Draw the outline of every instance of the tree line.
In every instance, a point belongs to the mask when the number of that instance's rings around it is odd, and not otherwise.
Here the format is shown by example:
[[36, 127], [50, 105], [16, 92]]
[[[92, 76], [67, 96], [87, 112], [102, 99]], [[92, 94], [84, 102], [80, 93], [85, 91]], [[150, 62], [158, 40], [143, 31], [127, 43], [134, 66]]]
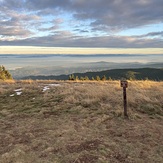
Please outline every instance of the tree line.
[[[102, 81], [111, 80], [116, 80], [114, 78], [112, 79], [112, 77], [108, 76], [110, 77], [107, 77], [104, 75], [100, 77], [101, 76], [97, 75], [94, 77], [90, 77], [90, 78], [87, 76], [82, 77], [84, 76], [80, 76], [80, 77], [76, 75], [76, 77], [74, 74], [70, 74], [72, 75], [69, 75], [69, 80], [75, 81], [79, 80], [84, 81], [90, 80], [97, 81]], [[126, 71], [128, 72], [124, 73], [124, 75], [120, 77], [128, 80], [137, 80], [136, 75], [136, 74], [140, 74], [139, 73], [132, 71]], [[149, 77], [145, 77], [146, 81], [148, 78]]]
[[83, 76], [80, 77], [73, 75], [75, 74], [70, 74], [72, 75], [69, 75], [69, 80], [74, 81], [79, 81], [77, 80], [86, 81], [90, 80], [97, 81], [101, 81], [112, 80], [112, 78], [110, 77], [108, 78], [104, 75], [101, 77], [97, 75], [98, 76], [90, 78], [87, 76], [81, 77]]
[[113, 80], [121, 80], [123, 77], [123, 79], [132, 80], [151, 80], [162, 81], [163, 79], [163, 68], [158, 69], [154, 68], [141, 68], [139, 69], [118, 69], [108, 70], [97, 72], [93, 72], [79, 73], [75, 73], [68, 76], [67, 79], [72, 80], [94, 80], [98, 81]]

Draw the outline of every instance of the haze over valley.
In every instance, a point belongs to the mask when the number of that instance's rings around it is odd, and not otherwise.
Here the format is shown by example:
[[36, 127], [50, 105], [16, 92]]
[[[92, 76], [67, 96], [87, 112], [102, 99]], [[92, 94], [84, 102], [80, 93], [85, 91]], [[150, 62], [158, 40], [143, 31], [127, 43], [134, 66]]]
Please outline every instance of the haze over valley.
[[5, 65], [5, 66], [10, 72], [15, 79], [20, 79], [24, 77], [30, 76], [45, 75], [45, 76], [50, 75], [58, 75], [65, 74], [80, 73], [105, 70], [112, 69], [137, 68], [144, 68], [148, 67], [153, 68], [162, 68], [163, 66], [163, 55], [159, 54], [155, 55], [149, 54], [151, 55], [143, 54], [139, 55], [135, 54], [136, 55], [126, 54], [100, 54], [92, 55], [94, 54], [87, 55], [75, 54], [71, 55], [65, 54], [60, 55], [54, 54], [50, 54], [31, 55], [33, 54], [27, 55], [16, 55], [12, 54], [12, 55], [7, 54], [3, 55], [1, 53], [0, 58], [0, 65]]

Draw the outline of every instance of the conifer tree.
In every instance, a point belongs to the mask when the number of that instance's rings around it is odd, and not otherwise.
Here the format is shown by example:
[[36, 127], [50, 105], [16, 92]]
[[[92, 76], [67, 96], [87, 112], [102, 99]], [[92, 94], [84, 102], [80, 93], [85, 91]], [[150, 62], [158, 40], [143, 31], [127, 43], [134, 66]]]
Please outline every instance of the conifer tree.
[[96, 80], [99, 81], [101, 80], [99, 76], [96, 76]]
[[12, 79], [12, 77], [10, 73], [8, 73], [10, 72], [6, 70], [4, 66], [0, 66], [0, 80], [5, 80]]
[[131, 71], [127, 71], [127, 74], [126, 72], [125, 77], [129, 80], [135, 80], [136, 79], [135, 74], [135, 72]]
[[75, 78], [74, 74], [70, 74], [72, 75], [69, 75], [69, 80], [75, 80]]
[[112, 81], [112, 78], [110, 77], [107, 79], [110, 81]]
[[87, 76], [85, 76], [84, 80], [89, 80], [89, 77]]
[[79, 80], [79, 77], [77, 76], [76, 75], [75, 80]]
[[106, 81], [106, 76], [104, 74], [101, 79], [102, 81]]
[[83, 82], [84, 79], [81, 75], [80, 80], [82, 80]]

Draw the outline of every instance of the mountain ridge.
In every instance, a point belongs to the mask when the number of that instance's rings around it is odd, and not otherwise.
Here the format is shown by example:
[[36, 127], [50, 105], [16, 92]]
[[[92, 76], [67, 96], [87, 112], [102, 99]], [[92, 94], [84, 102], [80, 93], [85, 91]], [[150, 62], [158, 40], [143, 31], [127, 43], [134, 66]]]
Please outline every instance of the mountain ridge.
[[[136, 80], [143, 80], [147, 79], [151, 80], [162, 81], [163, 79], [163, 68], [159, 69], [153, 68], [144, 68], [134, 69], [129, 68], [131, 69], [113, 69], [101, 71], [92, 72], [80, 73], [71, 73], [75, 76], [78, 76], [79, 78], [87, 76], [90, 79], [97, 77], [95, 76], [103, 77], [101, 76], [106, 76], [106, 78], [110, 78], [114, 80], [118, 80], [122, 78], [126, 78], [126, 76], [128, 72], [132, 72], [133, 73]], [[68, 75], [56, 75], [58, 76], [52, 75], [46, 76], [42, 75], [34, 76], [28, 76], [21, 79], [25, 80], [23, 79], [43, 80], [67, 80], [69, 79], [69, 75], [72, 75], [70, 74]]]

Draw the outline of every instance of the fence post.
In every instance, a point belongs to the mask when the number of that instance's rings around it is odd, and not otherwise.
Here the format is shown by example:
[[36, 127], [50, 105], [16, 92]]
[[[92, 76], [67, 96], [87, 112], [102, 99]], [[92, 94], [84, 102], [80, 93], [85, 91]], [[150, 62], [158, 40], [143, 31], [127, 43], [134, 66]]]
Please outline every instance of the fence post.
[[120, 82], [122, 88], [123, 86], [123, 97], [124, 111], [124, 117], [128, 117], [127, 108], [127, 98], [126, 89], [128, 86], [128, 82], [126, 80], [121, 80]]

